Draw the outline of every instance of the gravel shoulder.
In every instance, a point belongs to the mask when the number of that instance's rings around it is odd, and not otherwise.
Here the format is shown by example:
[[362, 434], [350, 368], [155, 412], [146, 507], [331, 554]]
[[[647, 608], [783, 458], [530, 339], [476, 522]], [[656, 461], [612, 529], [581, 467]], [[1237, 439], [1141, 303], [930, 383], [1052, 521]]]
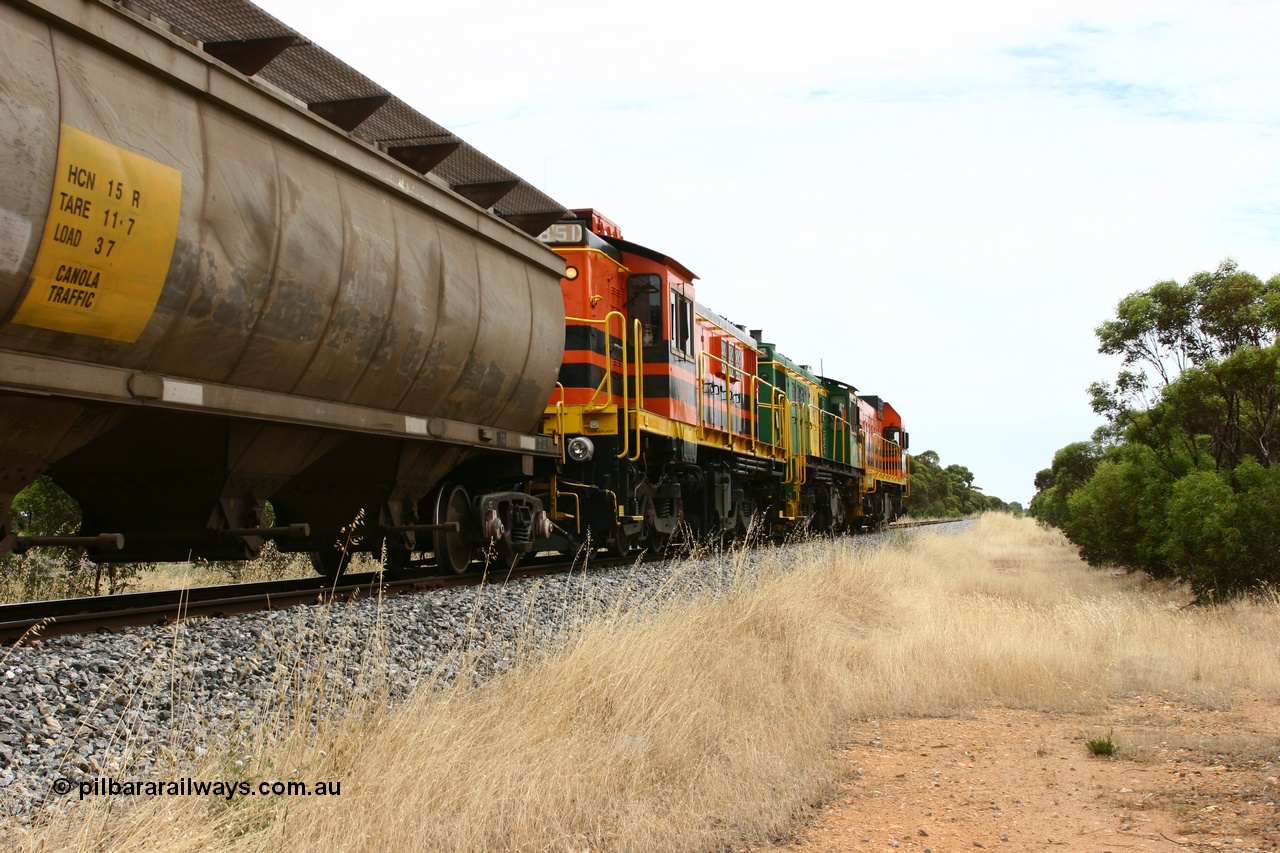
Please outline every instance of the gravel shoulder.
[[[759, 849], [770, 853], [900, 849], [937, 852], [982, 849], [1082, 853], [1221, 849], [1260, 852], [1280, 849], [1280, 706], [1241, 692], [1228, 701], [1137, 695], [1100, 713], [1068, 714], [994, 708], [963, 717], [867, 721], [849, 728], [845, 758], [850, 776], [840, 796], [821, 810], [812, 823], [788, 844]], [[1119, 749], [1113, 758], [1092, 757], [1085, 741], [1110, 735]]]

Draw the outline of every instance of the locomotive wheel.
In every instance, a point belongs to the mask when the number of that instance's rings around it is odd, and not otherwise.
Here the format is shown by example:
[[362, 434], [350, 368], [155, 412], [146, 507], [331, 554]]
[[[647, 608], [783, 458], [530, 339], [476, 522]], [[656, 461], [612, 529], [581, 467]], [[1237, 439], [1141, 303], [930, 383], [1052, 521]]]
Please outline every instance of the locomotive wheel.
[[644, 529], [642, 533], [638, 535], [639, 541], [653, 553], [659, 553], [664, 552], [671, 540], [671, 533], [661, 533], [657, 528], [657, 518], [656, 509], [651, 498], [644, 496], [641, 505], [641, 514], [645, 517]]
[[621, 558], [627, 556], [635, 546], [638, 537], [635, 535], [627, 534], [619, 523], [615, 531], [614, 538], [607, 547], [608, 553], [612, 556]]
[[650, 529], [647, 536], [649, 549], [655, 553], [665, 553], [670, 546], [671, 548], [674, 534], [670, 533], [662, 533], [655, 528]]
[[450, 571], [457, 574], [465, 573], [475, 554], [475, 548], [466, 536], [471, 514], [469, 495], [462, 486], [445, 483], [435, 493], [432, 508], [433, 523], [440, 524], [453, 522], [459, 524], [459, 531], [437, 531], [433, 533], [434, 550], [438, 567], [443, 571]]
[[832, 532], [831, 525], [831, 515], [826, 509], [820, 508], [811, 517], [809, 521], [809, 532], [824, 536], [828, 535]]

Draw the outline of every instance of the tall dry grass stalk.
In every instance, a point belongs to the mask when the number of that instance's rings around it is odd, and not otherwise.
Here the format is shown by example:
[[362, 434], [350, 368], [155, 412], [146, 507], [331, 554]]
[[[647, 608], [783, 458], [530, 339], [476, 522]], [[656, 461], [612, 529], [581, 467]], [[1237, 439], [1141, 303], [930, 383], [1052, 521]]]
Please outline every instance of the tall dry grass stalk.
[[[837, 736], [842, 722], [862, 716], [944, 714], [993, 703], [1052, 710], [1096, 708], [1120, 693], [1148, 690], [1222, 698], [1237, 687], [1280, 698], [1280, 604], [1248, 601], [1213, 609], [1186, 609], [1186, 593], [1085, 568], [1063, 538], [1028, 521], [989, 514], [961, 536], [918, 534], [875, 550], [834, 541], [763, 553], [761, 574], [747, 573], [733, 594], [666, 605], [641, 620], [631, 612], [600, 613], [551, 656], [531, 654], [512, 671], [478, 688], [463, 679], [389, 710], [378, 700], [349, 703], [345, 716], [294, 727], [290, 735], [261, 741], [251, 767], [234, 771], [270, 779], [342, 779], [340, 798], [246, 797], [233, 802], [177, 797], [69, 810], [30, 838], [31, 849], [278, 850], [711, 850], [784, 833], [797, 815], [832, 791], [839, 778]], [[208, 759], [198, 771], [207, 779], [228, 773], [233, 754]]]

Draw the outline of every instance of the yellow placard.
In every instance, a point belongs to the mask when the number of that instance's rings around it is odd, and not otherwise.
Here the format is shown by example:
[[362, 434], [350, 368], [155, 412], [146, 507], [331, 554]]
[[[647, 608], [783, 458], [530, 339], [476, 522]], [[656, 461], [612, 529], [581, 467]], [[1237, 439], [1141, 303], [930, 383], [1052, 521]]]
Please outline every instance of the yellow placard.
[[128, 342], [136, 341], [154, 312], [171, 263], [180, 217], [182, 172], [63, 124], [49, 215], [29, 282], [28, 292], [12, 321], [25, 325]]

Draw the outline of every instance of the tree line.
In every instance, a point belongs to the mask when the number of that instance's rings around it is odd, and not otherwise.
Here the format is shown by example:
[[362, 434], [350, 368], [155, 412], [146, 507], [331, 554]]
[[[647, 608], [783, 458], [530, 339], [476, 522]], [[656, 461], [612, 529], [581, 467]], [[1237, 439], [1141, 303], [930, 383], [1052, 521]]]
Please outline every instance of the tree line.
[[1022, 512], [1022, 506], [1016, 502], [1006, 503], [997, 497], [985, 495], [974, 483], [975, 476], [969, 468], [956, 464], [942, 466], [939, 455], [935, 451], [928, 450], [911, 458], [911, 493], [904, 503], [905, 512], [916, 518], [964, 517], [987, 511]]
[[1280, 415], [1280, 274], [1264, 281], [1226, 259], [1215, 271], [1196, 273], [1183, 284], [1166, 280], [1121, 299], [1115, 317], [1096, 328], [1100, 352], [1121, 357], [1122, 368], [1113, 383], [1094, 383], [1089, 389], [1093, 409], [1107, 421], [1089, 439], [1058, 449], [1049, 468], [1037, 473], [1030, 513], [1041, 522], [1061, 528], [1090, 564], [1122, 567], [1186, 581], [1202, 600], [1233, 596], [1280, 582]]

